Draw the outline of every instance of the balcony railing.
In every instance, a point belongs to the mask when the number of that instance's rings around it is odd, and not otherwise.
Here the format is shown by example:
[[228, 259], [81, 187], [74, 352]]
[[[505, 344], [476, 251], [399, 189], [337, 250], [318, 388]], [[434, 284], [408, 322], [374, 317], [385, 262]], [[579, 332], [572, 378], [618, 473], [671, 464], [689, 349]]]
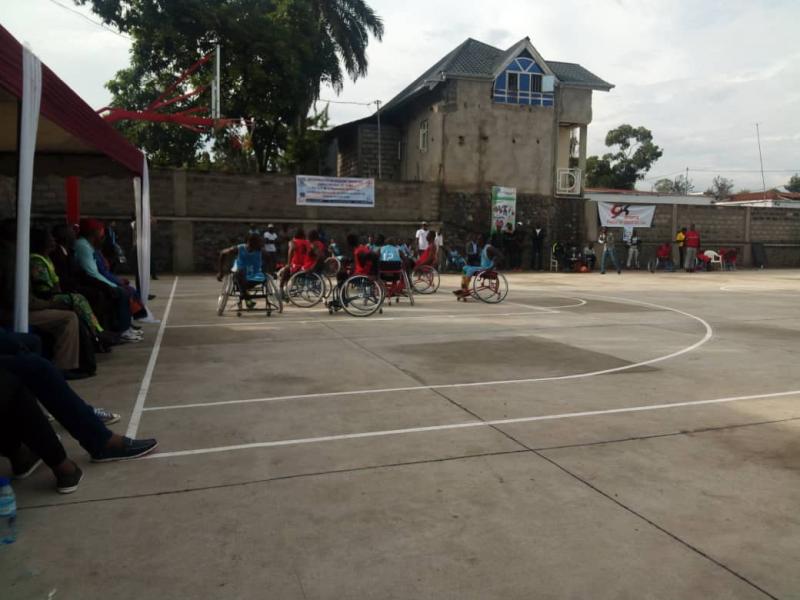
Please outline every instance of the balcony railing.
[[582, 192], [582, 174], [581, 169], [575, 168], [557, 169], [556, 195], [569, 195], [580, 196]]

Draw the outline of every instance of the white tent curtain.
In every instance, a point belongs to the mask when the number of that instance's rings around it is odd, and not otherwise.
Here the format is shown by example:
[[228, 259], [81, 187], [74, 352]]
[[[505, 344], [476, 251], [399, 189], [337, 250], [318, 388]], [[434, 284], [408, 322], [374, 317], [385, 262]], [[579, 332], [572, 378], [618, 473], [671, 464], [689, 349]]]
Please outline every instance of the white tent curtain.
[[[138, 290], [142, 301], [146, 308], [150, 288], [151, 235], [151, 224], [149, 174], [146, 155], [143, 151], [143, 172], [141, 178], [134, 178], [134, 189], [136, 209], [136, 246], [140, 289]], [[147, 320], [154, 321], [152, 314], [147, 307]]]
[[29, 328], [29, 291], [30, 269], [29, 265], [30, 249], [30, 224], [34, 159], [41, 101], [42, 81], [41, 62], [27, 47], [23, 46], [22, 54], [23, 78], [23, 90], [21, 102], [19, 158], [19, 165], [17, 199], [17, 244], [16, 251], [14, 329], [18, 332], [27, 332]]

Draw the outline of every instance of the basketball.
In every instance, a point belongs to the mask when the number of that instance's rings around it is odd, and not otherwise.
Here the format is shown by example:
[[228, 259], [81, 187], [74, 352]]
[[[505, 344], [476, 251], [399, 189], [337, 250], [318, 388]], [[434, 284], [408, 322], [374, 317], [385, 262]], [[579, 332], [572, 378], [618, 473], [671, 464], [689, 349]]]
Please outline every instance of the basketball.
[[588, 267], [585, 265], [584, 265], [580, 267], [579, 271], [582, 273], [588, 273], [589, 271]]

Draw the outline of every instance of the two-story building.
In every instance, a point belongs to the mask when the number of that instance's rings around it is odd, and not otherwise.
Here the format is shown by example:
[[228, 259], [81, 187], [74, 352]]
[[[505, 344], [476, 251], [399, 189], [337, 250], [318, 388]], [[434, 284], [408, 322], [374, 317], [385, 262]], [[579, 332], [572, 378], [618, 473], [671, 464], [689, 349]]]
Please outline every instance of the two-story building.
[[329, 172], [341, 176], [436, 182], [448, 191], [479, 192], [492, 185], [515, 187], [519, 192], [549, 197], [561, 195], [580, 196], [585, 169], [587, 128], [592, 119], [592, 91], [610, 91], [614, 87], [578, 64], [544, 60], [528, 37], [505, 51], [469, 38], [444, 57], [403, 90], [371, 117], [338, 126], [330, 132]]

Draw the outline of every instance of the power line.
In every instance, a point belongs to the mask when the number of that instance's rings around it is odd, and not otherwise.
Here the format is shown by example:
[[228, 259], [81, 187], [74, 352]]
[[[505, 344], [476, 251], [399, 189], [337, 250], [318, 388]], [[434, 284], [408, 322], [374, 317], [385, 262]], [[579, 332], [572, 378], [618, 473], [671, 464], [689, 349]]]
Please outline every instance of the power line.
[[53, 4], [61, 8], [77, 15], [96, 26], [100, 27], [114, 34], [127, 40], [132, 41], [132, 38], [100, 22], [96, 21], [79, 11], [63, 4], [62, 4], [56, 0], [48, 0]]
[[375, 105], [378, 101], [365, 102], [345, 101], [334, 100], [324, 99], [318, 99], [319, 102], [324, 102], [334, 104], [351, 105], [366, 106], [370, 106]]

